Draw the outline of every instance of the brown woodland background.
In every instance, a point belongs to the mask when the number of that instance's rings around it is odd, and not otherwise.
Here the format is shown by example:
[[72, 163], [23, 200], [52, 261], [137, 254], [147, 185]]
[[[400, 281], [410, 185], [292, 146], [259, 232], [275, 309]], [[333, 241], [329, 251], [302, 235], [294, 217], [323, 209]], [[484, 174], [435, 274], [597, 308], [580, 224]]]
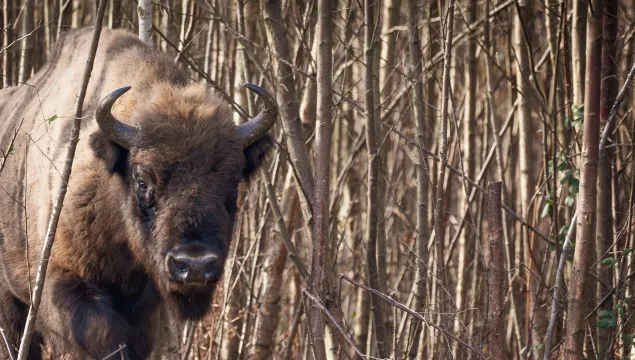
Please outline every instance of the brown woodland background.
[[[236, 123], [259, 111], [259, 105], [241, 84], [252, 81], [275, 93], [282, 112], [274, 131], [278, 145], [255, 181], [242, 187], [234, 241], [222, 284], [216, 291], [213, 313], [199, 323], [177, 324], [164, 312], [164, 333], [156, 359], [430, 359], [527, 359], [629, 359], [635, 335], [635, 236], [633, 232], [635, 196], [635, 100], [632, 76], [635, 59], [635, 3], [631, 0], [241, 0], [109, 0], [104, 26], [129, 29], [175, 59], [195, 80], [208, 84], [233, 103]], [[97, 1], [65, 0], [6, 0], [2, 2], [0, 59], [1, 87], [25, 83], [45, 62], [61, 31], [94, 25]], [[51, 349], [50, 358], [65, 358]]]

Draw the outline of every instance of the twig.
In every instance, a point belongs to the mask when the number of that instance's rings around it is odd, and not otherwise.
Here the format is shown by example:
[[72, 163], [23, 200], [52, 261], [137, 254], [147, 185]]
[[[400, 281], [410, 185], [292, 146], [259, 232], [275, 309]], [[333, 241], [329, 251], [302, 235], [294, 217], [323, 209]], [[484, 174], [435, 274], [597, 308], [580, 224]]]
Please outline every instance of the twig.
[[302, 290], [304, 294], [312, 300], [327, 316], [336, 327], [344, 336], [344, 337], [355, 351], [361, 358], [368, 358], [368, 356], [363, 354], [357, 346], [354, 341], [350, 336], [341, 326], [333, 316], [319, 300], [306, 289], [304, 287]]
[[[502, 205], [503, 209], [517, 221], [544, 241], [551, 245], [555, 246], [555, 242], [546, 235], [543, 234], [516, 213], [507, 205], [503, 203]], [[461, 171], [452, 165], [446, 162], [445, 165], [451, 172], [460, 177], [465, 178], [467, 182], [473, 186], [480, 192], [486, 194], [487, 190], [481, 186], [475, 181], [467, 177], [465, 177]], [[396, 129], [392, 129], [390, 130], [400, 137], [406, 140], [407, 143], [415, 147], [419, 147], [418, 143], [412, 140], [408, 137], [400, 132]], [[432, 158], [435, 162], [440, 162], [440, 158], [430, 150], [422, 147], [421, 151]]]
[[104, 14], [107, 1], [101, 0], [96, 18], [91, 45], [77, 98], [75, 110], [75, 116], [72, 125], [68, 150], [64, 164], [61, 183], [58, 195], [55, 199], [43, 245], [33, 291], [32, 301], [30, 305], [25, 326], [18, 353], [18, 360], [26, 360], [33, 333], [35, 322], [41, 301], [43, 288], [49, 259], [52, 248], [59, 219], [67, 190], [72, 168], [73, 161], [79, 137], [84, 100], [92, 70], [100, 36]]
[[615, 118], [619, 109], [620, 105], [624, 98], [627, 92], [629, 84], [635, 75], [635, 62], [634, 62], [626, 78], [624, 83], [617, 96], [611, 109], [609, 117], [606, 122], [606, 124], [602, 133], [599, 146], [599, 154], [601, 158], [604, 154], [604, 150], [605, 150], [611, 128], [611, 125]]
[[289, 337], [284, 349], [283, 354], [284, 354], [282, 358], [284, 360], [291, 359], [291, 354], [293, 346], [293, 342], [298, 329], [303, 312], [303, 306], [299, 305], [294, 316], [294, 317], [290, 331]]
[[2, 336], [8, 352], [9, 356], [11, 360], [14, 360], [13, 351], [12, 353], [11, 347], [5, 334], [4, 329], [0, 327], [0, 333]]
[[283, 216], [275, 194], [275, 190], [271, 181], [270, 175], [263, 166], [260, 171], [262, 176], [265, 181], [266, 189], [272, 211], [274, 215], [275, 225], [283, 240], [285, 246], [289, 254], [289, 256], [304, 281], [307, 278], [309, 274], [306, 268], [298, 256], [294, 245], [291, 239], [291, 236], [287, 230]]
[[379, 291], [362, 284], [354, 280], [348, 276], [340, 272], [340, 279], [344, 279], [350, 283], [365, 290], [370, 292], [383, 300], [389, 304], [407, 313], [426, 324], [426, 325], [438, 330], [446, 336], [454, 340], [463, 346], [473, 351], [482, 358], [486, 358], [481, 352], [447, 330], [425, 319], [423, 316], [385, 294]]
[[102, 360], [106, 360], [111, 358], [119, 353], [128, 346], [125, 344], [120, 344], [118, 349], [104, 357]]
[[22, 118], [19, 123], [15, 130], [11, 140], [8, 146], [6, 151], [0, 149], [0, 152], [2, 152], [2, 161], [0, 164], [0, 174], [2, 173], [8, 157], [11, 153], [11, 151], [14, 146], [17, 135], [22, 125], [24, 118]]

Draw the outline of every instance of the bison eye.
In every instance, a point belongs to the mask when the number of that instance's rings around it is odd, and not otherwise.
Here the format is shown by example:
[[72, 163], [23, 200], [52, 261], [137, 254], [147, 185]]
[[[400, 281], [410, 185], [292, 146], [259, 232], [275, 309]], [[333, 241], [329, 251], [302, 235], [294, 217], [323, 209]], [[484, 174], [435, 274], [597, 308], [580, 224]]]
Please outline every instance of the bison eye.
[[143, 181], [138, 181], [137, 184], [140, 190], [145, 191], [149, 190], [148, 189], [148, 188], [147, 184]]

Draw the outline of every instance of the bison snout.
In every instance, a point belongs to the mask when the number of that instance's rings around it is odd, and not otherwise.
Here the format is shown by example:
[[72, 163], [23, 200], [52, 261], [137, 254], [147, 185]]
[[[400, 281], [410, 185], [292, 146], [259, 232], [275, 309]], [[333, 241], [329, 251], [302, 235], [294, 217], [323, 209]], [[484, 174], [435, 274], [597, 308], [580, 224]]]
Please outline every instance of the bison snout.
[[192, 255], [182, 251], [170, 251], [166, 257], [166, 264], [169, 275], [175, 281], [187, 284], [205, 284], [209, 282], [216, 281], [220, 277], [222, 270], [222, 262], [219, 256], [212, 252], [200, 254]]

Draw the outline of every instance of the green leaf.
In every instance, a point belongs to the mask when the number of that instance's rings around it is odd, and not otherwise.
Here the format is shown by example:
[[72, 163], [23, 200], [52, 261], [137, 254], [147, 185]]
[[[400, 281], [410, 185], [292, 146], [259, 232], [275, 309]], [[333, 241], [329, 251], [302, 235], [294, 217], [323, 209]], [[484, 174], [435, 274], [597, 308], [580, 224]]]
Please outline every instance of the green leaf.
[[617, 260], [613, 258], [607, 258], [603, 260], [602, 259], [602, 263], [608, 268], [611, 268], [616, 264]]
[[624, 343], [624, 345], [628, 346], [632, 345], [633, 341], [633, 336], [626, 334], [622, 334], [621, 338]]
[[565, 225], [560, 228], [559, 234], [564, 235], [568, 233], [569, 229], [569, 225]]
[[603, 318], [596, 323], [596, 327], [601, 328], [615, 328], [617, 325], [617, 320], [614, 318]]
[[543, 218], [551, 214], [551, 210], [552, 206], [549, 200], [545, 204], [541, 213], [541, 218]]
[[624, 304], [618, 303], [615, 308], [616, 308], [620, 317], [624, 318], [625, 316]]
[[572, 104], [573, 118], [573, 122], [579, 122], [583, 121], [584, 117], [584, 105], [582, 104], [578, 105], [574, 104], [573, 106]]
[[623, 256], [627, 256], [631, 253], [631, 249], [629, 248], [625, 248], [623, 252]]
[[580, 182], [579, 179], [576, 178], [572, 178], [569, 182], [569, 188], [568, 186], [569, 192], [570, 194], [574, 195], [578, 194], [579, 190], [579, 186]]
[[48, 119], [47, 120], [47, 121], [49, 125], [59, 117], [56, 115], [55, 115], [53, 116]]
[[570, 195], [565, 198], [565, 205], [569, 207], [573, 206], [575, 197], [572, 196]]
[[599, 310], [598, 315], [600, 317], [611, 317], [615, 315], [615, 311], [607, 310]]
[[541, 343], [539, 344], [537, 344], [533, 346], [533, 349], [537, 351], [543, 351], [545, 347], [545, 345]]
[[568, 171], [564, 174], [566, 175], [561, 179], [560, 184], [564, 184], [568, 182], [569, 180], [573, 175], [571, 171]]
[[567, 128], [567, 130], [571, 128], [571, 118], [570, 116], [566, 116], [564, 120], [564, 126], [566, 130]]
[[15, 144], [11, 143], [7, 153], [10, 155], [14, 154], [14, 145]]

